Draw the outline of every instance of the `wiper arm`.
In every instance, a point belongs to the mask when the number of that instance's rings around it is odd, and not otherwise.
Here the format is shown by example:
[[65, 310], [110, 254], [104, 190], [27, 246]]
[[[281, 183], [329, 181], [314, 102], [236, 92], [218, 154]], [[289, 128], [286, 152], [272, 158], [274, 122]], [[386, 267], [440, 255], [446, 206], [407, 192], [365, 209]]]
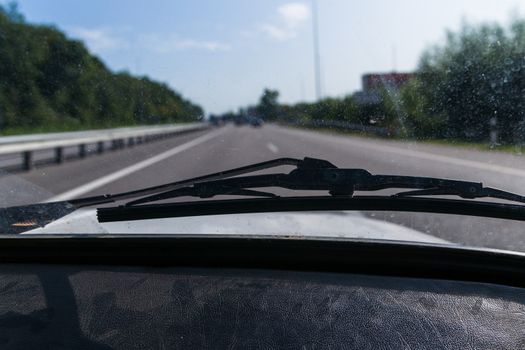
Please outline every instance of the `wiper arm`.
[[[80, 208], [115, 202], [164, 192], [189, 186], [199, 181], [207, 181], [221, 179], [253, 172], [275, 167], [295, 165], [299, 164], [302, 160], [290, 158], [281, 158], [246, 166], [219, 172], [181, 181], [115, 194], [108, 194], [64, 201], [52, 202], [0, 208], [0, 233], [7, 234], [24, 232], [38, 227], [42, 227], [67, 215]], [[257, 192], [255, 191], [239, 190], [240, 195]]]
[[77, 208], [85, 207], [114, 202], [151, 195], [158, 193], [163, 193], [192, 185], [198, 182], [210, 181], [232, 177], [276, 167], [285, 166], [298, 166], [303, 160], [291, 158], [279, 158], [272, 160], [263, 162], [241, 167], [219, 172], [201, 176], [189, 179], [136, 190], [114, 194], [108, 194], [71, 200], [67, 201], [67, 203]]
[[281, 173], [223, 178], [219, 180], [194, 181], [190, 186], [186, 186], [159, 193], [126, 203], [128, 207], [140, 204], [186, 196], [209, 198], [220, 195], [236, 195], [266, 197], [274, 197], [278, 195], [268, 192], [254, 191], [253, 188], [262, 188], [275, 187], [293, 190], [322, 191], [327, 191], [333, 196], [352, 196], [355, 191], [374, 191], [386, 189], [414, 189], [414, 191], [407, 191], [394, 194], [395, 197], [433, 196], [438, 195], [452, 195], [467, 199], [482, 198], [489, 197], [525, 203], [525, 197], [512, 193], [488, 187], [483, 187], [482, 183], [427, 177], [423, 177], [388, 175], [374, 175], [363, 169], [341, 169], [324, 160], [309, 158], [297, 162], [295, 169], [288, 173]]
[[[185, 180], [127, 192], [90, 197], [66, 201], [5, 208], [0, 208], [0, 232], [5, 233], [16, 233], [43, 226], [64, 216], [79, 208], [131, 199], [123, 208], [140, 207], [136, 205], [185, 196], [208, 198], [220, 195], [230, 195], [264, 197], [279, 197], [274, 193], [255, 190], [256, 189], [275, 187], [293, 190], [326, 191], [333, 197], [352, 197], [355, 191], [375, 191], [385, 189], [409, 189], [413, 190], [398, 193], [390, 197], [382, 198], [398, 199], [421, 196], [453, 195], [469, 199], [489, 197], [517, 202], [525, 203], [525, 197], [512, 193], [484, 186], [480, 183], [427, 177], [384, 175], [374, 175], [363, 169], [341, 169], [326, 160], [307, 158], [302, 160], [290, 158], [282, 158]], [[259, 171], [279, 167], [284, 165], [297, 167], [289, 173], [277, 173], [261, 175], [244, 175]]]

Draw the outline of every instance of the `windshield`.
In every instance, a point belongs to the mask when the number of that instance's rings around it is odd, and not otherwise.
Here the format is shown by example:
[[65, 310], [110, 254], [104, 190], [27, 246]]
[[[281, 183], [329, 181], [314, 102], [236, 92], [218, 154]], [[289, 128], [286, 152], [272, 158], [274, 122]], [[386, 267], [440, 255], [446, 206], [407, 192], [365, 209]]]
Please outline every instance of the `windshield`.
[[[0, 0], [0, 195], [3, 207], [70, 200], [104, 194], [126, 192], [197, 177], [278, 158], [319, 158], [343, 169], [362, 169], [375, 174], [442, 178], [474, 182], [525, 196], [525, 160], [522, 154], [525, 138], [525, 8], [519, 0], [348, 1], [341, 0], [209, 1], [80, 1]], [[210, 215], [117, 222], [98, 222], [95, 209], [86, 207], [31, 233], [229, 233], [245, 235], [321, 236], [403, 240], [486, 247], [525, 251], [525, 225], [520, 221], [457, 214], [402, 212], [395, 210], [351, 210], [251, 212]], [[251, 198], [262, 195], [246, 187], [207, 196], [209, 200]], [[329, 196], [305, 185], [298, 192], [292, 188], [268, 190], [275, 196]], [[345, 193], [349, 195], [389, 195], [399, 191], [386, 187], [382, 191]], [[255, 173], [287, 173], [294, 169], [288, 165]], [[187, 194], [162, 203], [203, 200]], [[17, 227], [33, 228], [34, 221], [21, 219]], [[479, 201], [502, 202], [487, 197]], [[458, 195], [447, 191], [442, 198]]]

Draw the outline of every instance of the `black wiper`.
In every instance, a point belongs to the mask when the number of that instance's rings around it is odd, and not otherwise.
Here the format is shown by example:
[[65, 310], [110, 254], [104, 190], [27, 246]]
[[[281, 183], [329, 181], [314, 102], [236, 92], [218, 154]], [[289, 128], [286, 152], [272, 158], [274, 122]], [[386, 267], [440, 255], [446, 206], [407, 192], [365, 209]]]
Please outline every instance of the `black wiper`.
[[280, 158], [263, 162], [241, 167], [215, 173], [175, 182], [160, 185], [131, 191], [114, 194], [108, 194], [71, 200], [66, 203], [78, 208], [114, 202], [146, 196], [158, 193], [166, 193], [181, 188], [187, 187], [199, 182], [211, 181], [215, 180], [228, 178], [271, 168], [283, 166], [298, 166], [302, 161], [298, 159], [288, 158]]
[[[192, 184], [141, 198], [125, 203], [128, 207], [152, 202], [186, 196], [209, 198], [220, 195], [252, 196], [259, 197], [278, 197], [275, 193], [253, 190], [264, 188], [274, 187], [292, 190], [319, 191], [326, 191], [333, 196], [351, 196], [357, 191], [375, 191], [387, 189], [411, 189], [413, 190], [396, 193], [392, 197], [403, 198], [418, 196], [452, 195], [467, 199], [483, 198], [487, 197], [525, 203], [525, 197], [512, 193], [484, 186], [480, 183], [437, 178], [389, 175], [374, 175], [363, 169], [342, 169], [325, 160], [309, 158], [303, 160], [296, 160], [296, 168], [288, 173], [278, 173], [224, 178], [219, 180], [190, 180]], [[254, 164], [253, 169], [260, 170], [260, 164]], [[245, 167], [245, 170], [251, 172], [249, 167]]]
[[294, 166], [301, 162], [301, 160], [290, 158], [280, 158], [277, 159], [246, 166], [197, 177], [191, 179], [164, 184], [147, 188], [114, 194], [108, 194], [82, 198], [67, 201], [63, 201], [25, 205], [0, 208], [0, 234], [7, 234], [20, 233], [40, 227], [42, 227], [67, 215], [80, 208], [116, 202], [164, 192], [188, 186], [200, 181], [208, 181], [226, 178], [243, 174], [275, 167], [290, 165]]
[[[213, 203], [172, 203], [169, 207], [150, 206], [148, 209], [146, 203], [186, 196], [209, 198], [221, 195], [229, 195], [259, 197], [252, 202], [242, 204], [239, 200], [221, 203], [229, 208], [230, 212], [242, 212], [245, 204], [252, 205], [245, 207], [246, 212], [255, 212], [260, 204], [267, 210], [321, 210], [325, 209], [374, 210], [393, 210], [420, 211], [472, 215], [478, 215], [519, 220], [525, 220], [525, 206], [496, 203], [483, 203], [468, 201], [456, 201], [416, 197], [423, 196], [452, 195], [467, 199], [483, 198], [488, 197], [523, 203], [525, 203], [525, 197], [512, 193], [484, 186], [480, 183], [427, 177], [387, 175], [374, 175], [363, 169], [341, 169], [326, 160], [307, 158], [302, 160], [290, 158], [281, 158], [273, 160], [171, 183], [127, 192], [90, 197], [60, 202], [38, 204], [0, 209], [0, 229], [2, 233], [17, 233], [43, 226], [64, 216], [79, 208], [126, 200], [132, 200], [119, 207], [98, 209], [99, 221], [110, 221], [123, 218], [140, 220], [150, 217], [161, 217], [178, 216], [182, 213], [197, 215], [219, 213], [228, 213]], [[256, 190], [264, 188], [280, 188], [292, 190], [319, 191], [329, 192], [330, 197], [321, 196], [309, 197], [301, 203], [301, 198], [281, 197], [272, 192]], [[411, 189], [390, 196], [374, 197], [354, 197], [355, 191], [376, 191], [385, 189]], [[245, 175], [258, 171], [287, 165], [297, 167], [289, 173], [278, 173], [259, 175]]]

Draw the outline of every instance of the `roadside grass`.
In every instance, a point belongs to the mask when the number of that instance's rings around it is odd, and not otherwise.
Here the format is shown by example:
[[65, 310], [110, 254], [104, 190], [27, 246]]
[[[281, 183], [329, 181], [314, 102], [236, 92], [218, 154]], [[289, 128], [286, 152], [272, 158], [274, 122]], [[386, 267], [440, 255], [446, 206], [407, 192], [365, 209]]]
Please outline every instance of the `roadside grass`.
[[521, 155], [525, 152], [525, 144], [517, 145], [504, 144], [500, 144], [492, 145], [488, 143], [476, 142], [469, 142], [462, 140], [453, 140], [439, 139], [421, 140], [413, 139], [414, 142], [421, 142], [433, 144], [458, 147], [474, 149], [486, 151], [496, 151], [509, 153]]
[[327, 127], [318, 127], [294, 126], [301, 129], [306, 129], [324, 133], [353, 136], [361, 137], [373, 139], [412, 142], [437, 145], [448, 146], [485, 151], [503, 152], [517, 155], [521, 155], [525, 154], [525, 143], [520, 145], [502, 144], [491, 145], [491, 144], [484, 142], [472, 142], [454, 139], [421, 139], [397, 137], [385, 137], [372, 134], [364, 131], [344, 130]]
[[[144, 126], [143, 124], [115, 123], [91, 125], [87, 124], [69, 124], [65, 123], [60, 125], [55, 124], [47, 125], [42, 125], [35, 127], [16, 127], [6, 128], [0, 130], [0, 136], [10, 136], [15, 135], [36, 134], [47, 133], [64, 132], [82, 131], [91, 130], [99, 130], [115, 128], [127, 127]], [[169, 124], [175, 124], [174, 122]]]

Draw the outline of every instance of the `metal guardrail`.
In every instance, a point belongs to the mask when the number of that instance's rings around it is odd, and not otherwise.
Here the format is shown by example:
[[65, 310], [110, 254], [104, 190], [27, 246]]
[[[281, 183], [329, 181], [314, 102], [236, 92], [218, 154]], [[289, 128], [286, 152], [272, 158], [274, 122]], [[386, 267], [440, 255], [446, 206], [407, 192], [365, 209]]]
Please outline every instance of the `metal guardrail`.
[[54, 155], [53, 162], [59, 164], [64, 161], [64, 149], [67, 147], [78, 147], [77, 154], [79, 158], [83, 158], [87, 156], [87, 145], [96, 145], [96, 153], [101, 155], [107, 148], [107, 143], [110, 143], [109, 148], [113, 150], [174, 136], [185, 132], [201, 130], [209, 127], [208, 123], [191, 123], [193, 124], [175, 125], [163, 125], [110, 129], [44, 134], [39, 134], [15, 136], [0, 137], [0, 155], [18, 154], [22, 154], [22, 169], [29, 170], [33, 167], [33, 156], [34, 152], [44, 150], [54, 150]]

